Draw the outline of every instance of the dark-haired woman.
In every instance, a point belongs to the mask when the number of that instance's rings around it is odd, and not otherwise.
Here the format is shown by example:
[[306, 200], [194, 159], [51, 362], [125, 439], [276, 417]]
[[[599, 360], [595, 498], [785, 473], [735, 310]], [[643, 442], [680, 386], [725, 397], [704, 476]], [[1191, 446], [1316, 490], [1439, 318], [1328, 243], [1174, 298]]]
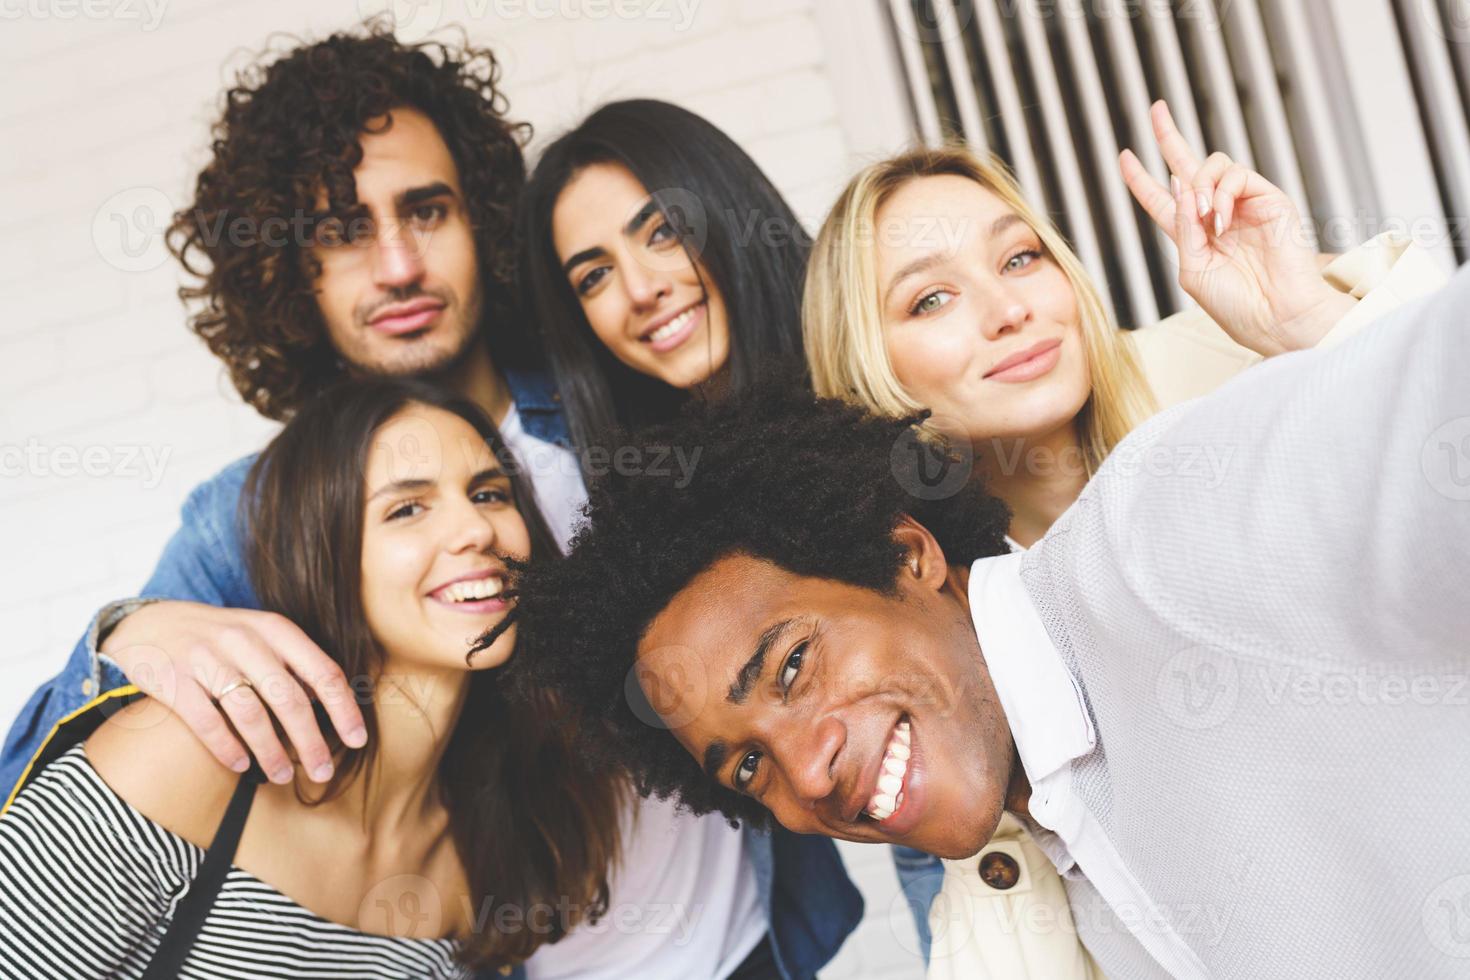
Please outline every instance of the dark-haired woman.
[[[263, 608], [295, 623], [340, 663], [358, 694], [371, 737], [360, 750], [332, 740], [335, 775], [322, 787], [300, 777], [281, 786], [225, 770], [172, 710], [134, 690], [117, 692], [121, 710], [92, 712], [90, 735], [66, 727], [40, 755], [0, 822], [0, 975], [19, 977], [458, 977], [519, 963], [605, 907], [608, 871], [617, 857], [624, 793], [619, 779], [579, 767], [549, 703], [503, 696], [494, 671], [513, 653], [514, 632], [471, 656], [472, 640], [505, 617], [505, 559], [556, 552], [556, 546], [497, 431], [477, 407], [417, 381], [358, 382], [328, 392], [299, 412], [254, 463], [242, 497], [251, 578]], [[248, 680], [211, 678], [218, 695], [264, 710]], [[226, 860], [217, 879], [205, 871], [206, 854]]]
[[[610, 102], [546, 146], [518, 207], [518, 277], [523, 301], [543, 339], [571, 432], [589, 467], [617, 462], [616, 430], [669, 419], [687, 398], [742, 390], [761, 375], [801, 359], [800, 297], [810, 238], [775, 188], [749, 155], [715, 125], [685, 109], [653, 99]], [[732, 938], [757, 923], [771, 935], [771, 976], [808, 977], [830, 960], [861, 918], [862, 902], [830, 840], [748, 828], [722, 841], [705, 834], [703, 871], [680, 901], [711, 906], [729, 919]], [[741, 888], [734, 903], [716, 885], [733, 871]], [[628, 888], [624, 877], [614, 878], [614, 895]], [[654, 800], [644, 804], [656, 812], [671, 804]]]
[[779, 361], [801, 359], [800, 299], [810, 237], [765, 174], [733, 140], [704, 118], [674, 105], [653, 100], [630, 100], [607, 104], [546, 147], [524, 192], [518, 214], [521, 295], [544, 339], [575, 442], [584, 447], [602, 444], [614, 427], [667, 419], [691, 392], [743, 388]]

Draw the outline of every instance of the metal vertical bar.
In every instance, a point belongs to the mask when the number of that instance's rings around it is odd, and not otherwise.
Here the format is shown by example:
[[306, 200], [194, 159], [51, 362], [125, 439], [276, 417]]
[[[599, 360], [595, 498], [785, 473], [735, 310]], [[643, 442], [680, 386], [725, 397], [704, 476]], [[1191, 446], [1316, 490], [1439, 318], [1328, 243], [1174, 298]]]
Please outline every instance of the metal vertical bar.
[[1057, 15], [1060, 19], [1066, 49], [1074, 74], [1081, 103], [1080, 110], [1097, 165], [1105, 171], [1096, 175], [1113, 235], [1113, 241], [1132, 313], [1138, 325], [1152, 323], [1160, 317], [1146, 258], [1134, 215], [1131, 196], [1116, 169], [1119, 150], [1112, 127], [1110, 110], [1092, 46], [1082, 0], [1062, 0]]
[[[1450, 35], [1443, 20], [1431, 25], [1412, 13], [1403, 19], [1413, 63], [1410, 69], [1418, 74], [1420, 80], [1421, 108], [1439, 167], [1439, 173], [1449, 199], [1448, 204], [1455, 215], [1470, 216], [1470, 129], [1467, 125], [1465, 110], [1458, 97], [1458, 84], [1445, 40]], [[1458, 229], [1452, 228], [1459, 252], [1462, 259], [1467, 245]], [[1422, 7], [1425, 16], [1442, 17], [1441, 11], [1425, 3]]]
[[928, 145], [936, 145], [943, 141], [943, 133], [920, 40], [919, 30], [909, 0], [889, 0], [889, 10], [894, 23], [896, 40], [916, 116], [915, 120], [920, 138]]
[[1205, 143], [1193, 98], [1191, 82], [1176, 31], [1168, 0], [1144, 0], [1141, 4], [1142, 20], [1155, 51], [1158, 69], [1165, 89], [1164, 94], [1181, 133], [1193, 146], [1202, 147]]
[[[1183, 9], [1176, 18], [1195, 38], [1201, 61], [1198, 77], [1216, 110], [1225, 151], [1237, 162], [1256, 170], [1255, 160], [1224, 39], [1222, 25], [1212, 0], [1197, 0]], [[1200, 147], [1202, 156], [1219, 148], [1207, 142]]]
[[1058, 177], [1064, 208], [1079, 257], [1098, 285], [1111, 314], [1117, 316], [1080, 166], [1067, 121], [1067, 108], [1062, 96], [1050, 52], [1043, 20], [1034, 0], [1019, 0], [1017, 17], [1027, 58], [1032, 67], [1043, 118], [1043, 128]]
[[937, 18], [939, 41], [956, 101], [962, 133], [969, 144], [980, 152], [987, 152], [989, 148], [977, 95], [978, 80], [973, 77], [965, 50], [962, 30], [952, 0], [933, 0]]
[[[1256, 0], [1229, 0], [1227, 11], [1227, 27], [1239, 41], [1232, 48], [1237, 51], [1253, 96], [1251, 107], [1260, 129], [1256, 143], [1261, 152], [1262, 162], [1259, 169], [1292, 199], [1303, 217], [1310, 219], [1313, 213], [1277, 78], [1275, 66]], [[1315, 230], [1309, 225], [1306, 230], [1312, 236], [1312, 246], [1316, 246]]]
[[[1133, 144], [1131, 148], [1149, 171], [1167, 185], [1168, 171], [1154, 137], [1149, 113], [1152, 101], [1136, 40], [1131, 28], [1131, 15], [1123, 6], [1123, 0], [1099, 0], [1099, 19], [1112, 63], [1115, 68], [1121, 90], [1121, 109], [1127, 121]], [[1184, 309], [1192, 302], [1178, 285], [1177, 277], [1168, 276], [1166, 284], [1174, 309]], [[1154, 250], [1166, 256], [1173, 248], [1172, 241], [1163, 230], [1153, 227]]]
[[976, 28], [993, 83], [997, 102], [996, 108], [1009, 148], [1011, 165], [1022, 188], [1031, 202], [1039, 208], [1047, 208], [1045, 189], [1032, 148], [1026, 111], [1022, 103], [1006, 39], [1005, 27], [994, 5], [995, 0], [975, 0]]
[[1353, 214], [1353, 192], [1351, 175], [1343, 162], [1343, 155], [1351, 150], [1346, 145], [1335, 115], [1332, 96], [1327, 90], [1323, 68], [1315, 46], [1322, 29], [1310, 23], [1306, 10], [1298, 3], [1268, 5], [1277, 29], [1275, 33], [1290, 64], [1293, 89], [1300, 106], [1299, 120], [1307, 129], [1302, 135], [1310, 144], [1309, 162], [1322, 197], [1315, 217], [1323, 222], [1335, 217], [1346, 218]]

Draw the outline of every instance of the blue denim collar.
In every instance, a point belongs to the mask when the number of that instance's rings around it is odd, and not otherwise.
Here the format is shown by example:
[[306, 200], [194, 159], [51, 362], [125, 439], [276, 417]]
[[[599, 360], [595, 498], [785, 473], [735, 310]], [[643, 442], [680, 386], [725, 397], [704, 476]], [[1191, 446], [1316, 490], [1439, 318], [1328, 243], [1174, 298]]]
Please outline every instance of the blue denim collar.
[[521, 417], [523, 427], [530, 436], [567, 448], [571, 448], [570, 432], [565, 419], [560, 396], [549, 373], [535, 370], [507, 369], [504, 373], [513, 400]]

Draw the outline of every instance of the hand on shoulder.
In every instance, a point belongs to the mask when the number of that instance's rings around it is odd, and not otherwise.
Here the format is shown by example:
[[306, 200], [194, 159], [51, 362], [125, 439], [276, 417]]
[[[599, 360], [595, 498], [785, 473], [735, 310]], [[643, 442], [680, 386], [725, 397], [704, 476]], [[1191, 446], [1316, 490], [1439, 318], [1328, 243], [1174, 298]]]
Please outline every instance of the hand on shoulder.
[[208, 846], [241, 776], [220, 764], [181, 718], [156, 699], [144, 697], [124, 707], [100, 726], [85, 742], [85, 752], [92, 767], [117, 795], [155, 823], [201, 847]]

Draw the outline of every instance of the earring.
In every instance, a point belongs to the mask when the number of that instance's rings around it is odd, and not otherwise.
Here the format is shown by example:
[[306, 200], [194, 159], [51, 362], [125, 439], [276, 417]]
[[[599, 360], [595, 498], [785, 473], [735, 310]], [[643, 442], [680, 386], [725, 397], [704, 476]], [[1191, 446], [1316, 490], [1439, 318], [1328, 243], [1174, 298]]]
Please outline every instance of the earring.
[[918, 575], [919, 573], [919, 564], [916, 558], [910, 561], [910, 567], [913, 574]]

